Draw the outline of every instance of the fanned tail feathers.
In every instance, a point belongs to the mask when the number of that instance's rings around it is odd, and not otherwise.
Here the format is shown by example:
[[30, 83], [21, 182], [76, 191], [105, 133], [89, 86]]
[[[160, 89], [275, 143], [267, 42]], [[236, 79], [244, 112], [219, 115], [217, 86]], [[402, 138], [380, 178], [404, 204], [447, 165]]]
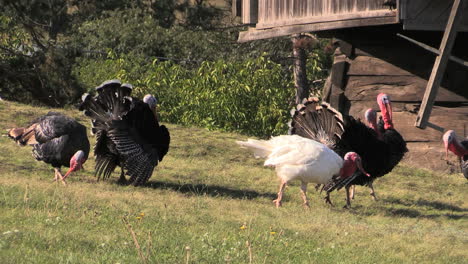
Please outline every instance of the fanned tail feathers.
[[343, 118], [340, 112], [333, 108], [328, 103], [322, 102], [321, 104], [317, 98], [304, 99], [303, 103], [298, 105], [296, 108], [291, 110], [292, 118], [290, 124], [289, 134], [296, 134], [322, 143], [330, 147], [332, 147], [341, 137], [344, 131], [344, 127]]
[[[106, 145], [106, 142], [103, 136], [107, 137], [107, 133], [103, 132], [108, 130], [113, 120], [121, 120], [124, 115], [131, 109], [132, 99], [130, 96], [133, 87], [129, 84], [123, 84], [118, 80], [109, 80], [96, 87], [97, 95], [93, 97], [89, 94], [84, 94], [82, 97], [82, 102], [78, 109], [84, 112], [85, 115], [91, 118], [92, 127], [91, 132], [96, 135], [96, 141]], [[98, 179], [108, 179], [119, 163], [119, 160], [117, 156], [111, 153], [101, 153], [97, 155], [96, 143], [94, 150], [96, 157], [95, 174]]]
[[82, 102], [79, 108], [80, 111], [84, 111], [84, 114], [92, 119], [93, 130], [94, 134], [98, 130], [104, 127], [100, 127], [113, 120], [120, 120], [131, 108], [132, 99], [130, 95], [133, 87], [129, 84], [122, 84], [117, 80], [109, 80], [96, 87], [97, 95], [93, 97], [87, 93], [82, 96]]

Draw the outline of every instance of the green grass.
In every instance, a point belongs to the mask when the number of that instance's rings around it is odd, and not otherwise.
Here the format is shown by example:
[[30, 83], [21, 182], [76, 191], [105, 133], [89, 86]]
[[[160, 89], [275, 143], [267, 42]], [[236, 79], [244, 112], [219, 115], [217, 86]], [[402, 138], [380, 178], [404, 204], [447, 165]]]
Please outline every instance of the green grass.
[[[331, 194], [335, 207], [327, 206], [319, 194], [310, 186], [311, 209], [307, 210], [302, 207], [298, 183], [287, 187], [283, 208], [276, 209], [271, 201], [276, 195], [278, 183], [274, 170], [262, 167], [262, 163], [233, 142], [246, 136], [167, 124], [171, 132], [172, 143], [169, 153], [155, 171], [147, 186], [136, 188], [116, 185], [118, 173], [109, 181], [97, 182], [93, 175], [94, 159], [90, 158], [85, 165], [86, 170], [70, 176], [67, 187], [52, 182], [53, 170], [49, 165], [33, 160], [30, 147], [19, 147], [6, 137], [0, 137], [0, 263], [250, 263], [367, 263], [467, 263], [468, 228], [467, 183], [461, 174], [447, 175], [400, 166], [390, 174], [376, 181], [375, 186], [379, 201], [371, 201], [368, 188], [358, 187], [352, 210], [343, 209], [344, 191]], [[4, 129], [24, 124], [34, 117], [46, 113], [48, 109], [2, 101], [0, 105], [0, 128]], [[59, 110], [77, 118], [85, 124], [90, 124], [82, 114], [74, 110]], [[133, 231], [139, 246], [134, 242]]]

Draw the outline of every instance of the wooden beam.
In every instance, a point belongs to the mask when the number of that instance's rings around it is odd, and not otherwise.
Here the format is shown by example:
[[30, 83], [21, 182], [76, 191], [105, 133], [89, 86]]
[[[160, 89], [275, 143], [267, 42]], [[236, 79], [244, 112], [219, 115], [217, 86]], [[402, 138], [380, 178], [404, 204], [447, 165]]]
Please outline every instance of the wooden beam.
[[[399, 33], [396, 35], [411, 42], [433, 53], [437, 55], [440, 55], [440, 51], [439, 50], [428, 45], [413, 39], [403, 35]], [[468, 67], [468, 61], [465, 61], [455, 56], [451, 55], [449, 56], [449, 60], [451, 60], [463, 66], [464, 66]]]
[[428, 82], [424, 96], [422, 101], [421, 108], [416, 119], [415, 126], [424, 129], [427, 125], [438, 89], [440, 85], [444, 74], [457, 33], [457, 27], [461, 20], [462, 7], [466, 0], [454, 0], [452, 8], [440, 47], [440, 55], [436, 58], [431, 75]]
[[265, 17], [265, 14], [260, 14], [260, 20], [256, 27], [258, 29], [265, 29], [277, 27], [297, 25], [316, 23], [323, 23], [346, 20], [367, 19], [373, 18], [388, 17], [392, 17], [395, 22], [398, 22], [397, 17], [397, 10], [372, 10], [370, 11], [366, 11], [347, 13], [343, 13], [324, 15], [311, 15], [303, 17], [293, 17], [273, 19]]
[[239, 33], [238, 42], [245, 42], [255, 40], [272, 38], [284, 36], [288, 36], [294, 34], [308, 32], [313, 32], [334, 29], [379, 25], [392, 24], [398, 23], [394, 17], [379, 17], [377, 18], [367, 18], [348, 20], [327, 22], [325, 23], [317, 23], [277, 27], [262, 30], [252, 29], [245, 31]]

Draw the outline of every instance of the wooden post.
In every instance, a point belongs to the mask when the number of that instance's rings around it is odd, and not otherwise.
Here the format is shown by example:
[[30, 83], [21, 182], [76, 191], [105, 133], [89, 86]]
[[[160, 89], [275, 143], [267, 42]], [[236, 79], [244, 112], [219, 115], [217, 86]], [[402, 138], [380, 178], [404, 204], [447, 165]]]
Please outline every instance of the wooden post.
[[330, 95], [329, 100], [330, 105], [342, 113], [344, 110], [345, 103], [345, 99], [344, 91], [346, 84], [346, 77], [348, 66], [348, 62], [346, 62], [346, 55], [340, 55], [334, 57], [334, 62], [331, 69], [331, 91]]
[[302, 99], [309, 97], [309, 87], [307, 78], [306, 67], [306, 60], [307, 62], [306, 52], [303, 45], [303, 41], [300, 40], [306, 37], [298, 34], [292, 36], [293, 49], [294, 67], [293, 67], [295, 87], [296, 89], [296, 104], [302, 103]]
[[239, 17], [243, 16], [242, 15], [242, 0], [232, 0], [232, 7], [231, 5], [232, 16]]
[[256, 24], [258, 21], [259, 0], [243, 0], [242, 5], [242, 12], [241, 10], [242, 18], [242, 23], [247, 24]]
[[457, 27], [461, 20], [462, 6], [461, 2], [466, 0], [454, 0], [452, 8], [440, 47], [440, 55], [436, 58], [431, 75], [428, 82], [421, 106], [420, 110], [416, 119], [415, 126], [424, 129], [427, 125], [432, 109], [437, 92], [442, 80], [451, 52], [457, 33]]

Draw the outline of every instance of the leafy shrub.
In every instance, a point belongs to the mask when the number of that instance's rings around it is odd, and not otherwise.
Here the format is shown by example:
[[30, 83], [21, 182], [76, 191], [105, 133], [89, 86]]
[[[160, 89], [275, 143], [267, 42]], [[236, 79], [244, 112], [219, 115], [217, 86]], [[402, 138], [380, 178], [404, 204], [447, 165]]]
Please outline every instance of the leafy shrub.
[[214, 129], [242, 132], [248, 134], [263, 137], [285, 133], [294, 91], [292, 82], [288, 74], [284, 73], [280, 65], [272, 62], [263, 56], [255, 59], [250, 59], [240, 62], [227, 63], [221, 60], [213, 62], [203, 62], [196, 71], [168, 61], [162, 62], [155, 60], [150, 64], [145, 64], [144, 59], [133, 56], [117, 58], [114, 54], [110, 54], [111, 59], [96, 61], [82, 61], [78, 78], [88, 87], [94, 87], [106, 79], [116, 78], [134, 85], [133, 95], [141, 98], [144, 94], [149, 93], [155, 94], [160, 103], [160, 114], [163, 121], [188, 125], [196, 125]]

